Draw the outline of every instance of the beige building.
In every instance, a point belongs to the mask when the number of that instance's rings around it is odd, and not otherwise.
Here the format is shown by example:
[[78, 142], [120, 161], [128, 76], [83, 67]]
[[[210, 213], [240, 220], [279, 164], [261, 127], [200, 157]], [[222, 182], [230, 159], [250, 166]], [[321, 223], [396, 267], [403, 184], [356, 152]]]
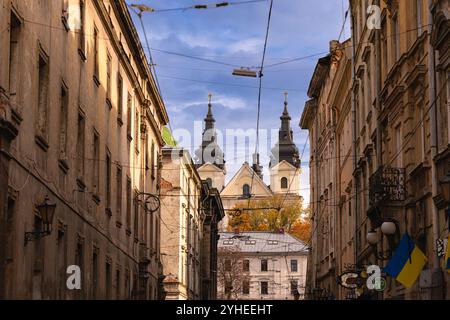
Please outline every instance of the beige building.
[[216, 298], [216, 285], [217, 243], [218, 239], [217, 224], [224, 215], [223, 209], [218, 190], [210, 186], [206, 181], [202, 181], [187, 150], [180, 148], [164, 147], [162, 155], [161, 210], [161, 237], [163, 241], [161, 245], [162, 265], [162, 282], [163, 298], [167, 300], [196, 300], [203, 299], [210, 300]]
[[[158, 280], [160, 269], [160, 239], [158, 205], [147, 201], [149, 194], [158, 195], [158, 157], [162, 146], [161, 129], [168, 121], [164, 105], [157, 90], [136, 31], [124, 1], [69, 0], [65, 1], [0, 0], [0, 11], [0, 141], [1, 148], [0, 163], [0, 299], [156, 299], [158, 295]], [[69, 290], [66, 285], [67, 269], [71, 265], [79, 266], [81, 271], [81, 289]], [[51, 228], [46, 223], [45, 209], [53, 208], [50, 204], [56, 205]], [[49, 207], [41, 206], [47, 195]]]
[[308, 91], [309, 101], [307, 101], [301, 120], [301, 127], [310, 131], [311, 156], [310, 161], [311, 203], [311, 217], [313, 234], [310, 245], [314, 248], [310, 251], [308, 267], [308, 296], [315, 289], [318, 283], [330, 295], [338, 290], [336, 278], [341, 272], [342, 266], [354, 263], [354, 249], [351, 241], [354, 224], [351, 212], [352, 163], [351, 124], [351, 41], [341, 43], [333, 40], [330, 44], [330, 54], [320, 59], [317, 64]]
[[[418, 299], [443, 299], [448, 291], [448, 274], [442, 271], [442, 252], [437, 251], [437, 244], [447, 237], [448, 229], [445, 214], [450, 202], [445, 181], [449, 174], [449, 94], [450, 90], [449, 71], [449, 1], [412, 0], [408, 1], [351, 1], [352, 41], [355, 45], [341, 45], [349, 48], [337, 68], [346, 76], [339, 81], [332, 81], [340, 71], [333, 75], [333, 68], [326, 67], [325, 75], [318, 78], [317, 67], [312, 82], [321, 77], [317, 95], [310, 98], [326, 102], [326, 108], [321, 111], [321, 104], [312, 109], [310, 101], [306, 106], [302, 119], [302, 127], [309, 129], [313, 135], [322, 137], [310, 140], [312, 148], [318, 152], [312, 155], [311, 167], [318, 167], [311, 174], [311, 188], [316, 203], [313, 215], [317, 231], [313, 234], [312, 259], [308, 273], [308, 289], [312, 298], [335, 297], [339, 298]], [[406, 231], [427, 257], [428, 261], [414, 286], [408, 289], [388, 276], [386, 288], [380, 293], [361, 288], [355, 291], [339, 286], [332, 286], [326, 272], [337, 277], [346, 271], [360, 271], [370, 264], [385, 266], [401, 237]], [[333, 153], [328, 153], [329, 167], [337, 168], [337, 175], [322, 182], [321, 148], [333, 142], [333, 135], [324, 135], [324, 127], [319, 124], [330, 113], [336, 117], [330, 122], [338, 142]], [[380, 25], [369, 29], [366, 12], [370, 3], [381, 7]], [[327, 222], [330, 210], [320, 210], [327, 198], [333, 200], [336, 232], [330, 232]], [[382, 234], [381, 225], [394, 227], [394, 234]], [[332, 257], [324, 241], [336, 243]], [[355, 56], [349, 72], [347, 60]], [[338, 187], [325, 189], [327, 183]], [[314, 296], [313, 292], [322, 292], [322, 296]], [[333, 57], [339, 50], [332, 50]], [[321, 195], [324, 189], [329, 195]]]
[[307, 244], [284, 232], [236, 232], [221, 232], [219, 244], [218, 291], [218, 298], [224, 300], [299, 300], [304, 299], [308, 251]]
[[201, 243], [203, 236], [203, 212], [200, 208], [200, 199], [202, 191], [202, 183], [193, 163], [188, 151], [180, 148], [168, 148], [163, 148], [162, 163], [161, 218], [163, 222], [161, 229], [161, 237], [165, 240], [161, 245], [162, 262], [163, 288], [166, 300], [199, 300], [201, 292]]

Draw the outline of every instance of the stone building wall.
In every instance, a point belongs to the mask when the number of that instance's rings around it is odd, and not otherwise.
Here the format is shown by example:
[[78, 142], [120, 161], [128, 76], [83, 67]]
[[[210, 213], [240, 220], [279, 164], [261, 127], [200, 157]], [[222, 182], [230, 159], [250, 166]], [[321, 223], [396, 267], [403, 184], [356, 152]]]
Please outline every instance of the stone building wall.
[[[161, 128], [168, 120], [164, 105], [157, 91], [130, 16], [123, 1], [2, 1], [0, 3], [0, 28], [7, 31], [0, 34], [0, 62], [2, 66], [0, 74], [0, 89], [2, 97], [2, 109], [6, 109], [9, 116], [1, 123], [17, 129], [17, 137], [2, 132], [2, 141], [11, 141], [11, 145], [2, 142], [2, 173], [0, 233], [2, 238], [0, 254], [0, 297], [24, 299], [92, 299], [101, 298], [136, 299], [157, 298], [159, 265], [159, 222], [156, 214], [150, 215], [143, 210], [141, 192], [157, 193], [158, 157], [162, 145]], [[51, 235], [26, 243], [24, 234], [38, 229], [42, 222], [36, 207], [46, 196], [57, 205]], [[66, 286], [66, 268], [70, 265], [80, 265], [82, 278], [81, 290], [68, 290]]]

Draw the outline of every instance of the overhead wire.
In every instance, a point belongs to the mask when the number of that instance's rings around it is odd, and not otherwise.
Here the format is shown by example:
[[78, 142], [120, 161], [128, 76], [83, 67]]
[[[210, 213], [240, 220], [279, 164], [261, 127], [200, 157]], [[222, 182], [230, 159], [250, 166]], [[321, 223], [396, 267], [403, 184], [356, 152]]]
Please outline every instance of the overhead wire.
[[[147, 7], [149, 6], [142, 5], [146, 7], [148, 12], [155, 13], [174, 12], [179, 11], [184, 12], [190, 10], [197, 10], [202, 11], [210, 9], [216, 9], [223, 8], [235, 5], [240, 5], [256, 3], [270, 1], [268, 0], [248, 0], [246, 1], [226, 1], [210, 4], [198, 4], [190, 6], [162, 9], [158, 9]], [[140, 5], [132, 4], [136, 7]]]
[[[243, 88], [258, 89], [259, 89], [259, 86], [255, 86], [238, 84], [221, 82], [213, 81], [201, 80], [189, 78], [171, 76], [169, 75], [161, 75], [160, 73], [160, 77], [165, 78], [184, 81], [210, 84], [222, 86], [227, 86]], [[304, 90], [290, 88], [270, 87], [263, 87], [262, 89], [266, 90], [283, 91], [304, 92]]]
[[[299, 61], [320, 56], [325, 54], [329, 54], [331, 51], [322, 51], [298, 57], [286, 59], [278, 63], [271, 64], [267, 64], [265, 67], [266, 69], [275, 66], [282, 65]], [[169, 54], [191, 59], [198, 60], [203, 58], [199, 56], [189, 55], [184, 53], [167, 50], [158, 48], [154, 48], [146, 46], [141, 46], [145, 49], [156, 51], [162, 53]], [[64, 27], [60, 27], [23, 18], [24, 22], [25, 22], [50, 28], [61, 30], [65, 32], [71, 32], [76, 34], [81, 33], [76, 30], [72, 31], [72, 30], [67, 31]], [[430, 26], [430, 24], [426, 24], [421, 26], [413, 28], [400, 32], [390, 34], [385, 37], [390, 38], [394, 37], [398, 35], [402, 35], [422, 29]], [[212, 63], [221, 64], [225, 63], [225, 65], [229, 66], [238, 67], [238, 65], [229, 63], [222, 61], [209, 59], [205, 59], [204, 62], [208, 62]], [[103, 37], [97, 34], [98, 40], [113, 41], [108, 37]], [[95, 34], [84, 31], [84, 37], [94, 37]], [[340, 47], [343, 49], [351, 48], [354, 45], [351, 44]], [[373, 42], [368, 41], [366, 42], [361, 42], [357, 45], [370, 44]], [[266, 60], [275, 59], [273, 58], [267, 57]], [[231, 58], [236, 58], [236, 56], [228, 56]], [[276, 58], [279, 59], [284, 59], [282, 58]], [[7, 31], [8, 29], [3, 30]]]
[[[401, 34], [409, 32], [413, 30], [417, 30], [417, 28], [413, 28], [415, 29], [408, 30], [404, 32], [395, 33], [397, 34]], [[298, 59], [293, 59], [289, 61], [285, 61], [281, 63], [289, 63], [291, 61], [295, 61], [300, 58], [296, 58]], [[58, 27], [52, 26], [48, 26], [51, 28], [56, 28]], [[37, 22], [33, 22], [28, 20], [28, 22], [36, 23]], [[270, 65], [266, 67], [272, 66], [274, 65]], [[39, 24], [38, 22], [37, 24]]]
[[151, 52], [148, 39], [147, 34], [142, 18], [142, 13], [144, 12], [138, 12], [133, 8], [130, 9], [138, 16], [141, 26], [142, 31], [146, 42], [147, 49], [149, 56], [150, 68], [152, 68], [159, 93], [162, 96], [161, 90], [155, 66]]
[[345, 26], [347, 21], [350, 8], [351, 7], [348, 7], [344, 14], [344, 18], [340, 33], [338, 38], [338, 42], [340, 42], [342, 36], [345, 30]]
[[[263, 76], [265, 60], [266, 53], [271, 20], [273, 5], [273, 0], [270, 0], [270, 4], [266, 27], [265, 37], [263, 51], [261, 64], [259, 72], [259, 78], [258, 97], [257, 108], [256, 131], [256, 141], [254, 157], [258, 157], [259, 139], [260, 114], [261, 106], [262, 84], [262, 80]], [[251, 199], [254, 180], [255, 170], [252, 170], [252, 174], [251, 185], [249, 190], [248, 203], [248, 208], [250, 205], [250, 201]]]

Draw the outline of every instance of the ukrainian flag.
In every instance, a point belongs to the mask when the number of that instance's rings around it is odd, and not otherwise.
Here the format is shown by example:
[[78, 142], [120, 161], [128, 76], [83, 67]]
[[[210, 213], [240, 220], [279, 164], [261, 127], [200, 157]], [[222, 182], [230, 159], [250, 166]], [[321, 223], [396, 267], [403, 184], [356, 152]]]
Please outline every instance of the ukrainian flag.
[[405, 233], [402, 238], [398, 247], [393, 256], [384, 269], [385, 272], [394, 278], [408, 289], [413, 286], [425, 265], [427, 261], [427, 257], [425, 255], [415, 244], [407, 233]]
[[448, 273], [450, 273], [450, 233], [448, 238], [446, 252], [444, 263], [445, 264], [444, 266]]

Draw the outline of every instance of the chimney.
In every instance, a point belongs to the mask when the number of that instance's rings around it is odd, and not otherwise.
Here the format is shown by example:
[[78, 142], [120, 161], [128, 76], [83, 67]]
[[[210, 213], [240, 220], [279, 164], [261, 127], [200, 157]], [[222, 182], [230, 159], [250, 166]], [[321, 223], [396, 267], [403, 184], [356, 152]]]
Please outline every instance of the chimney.
[[235, 235], [239, 235], [240, 231], [239, 228], [234, 228], [234, 233]]
[[284, 228], [280, 228], [279, 231], [280, 234], [284, 234], [285, 232]]

